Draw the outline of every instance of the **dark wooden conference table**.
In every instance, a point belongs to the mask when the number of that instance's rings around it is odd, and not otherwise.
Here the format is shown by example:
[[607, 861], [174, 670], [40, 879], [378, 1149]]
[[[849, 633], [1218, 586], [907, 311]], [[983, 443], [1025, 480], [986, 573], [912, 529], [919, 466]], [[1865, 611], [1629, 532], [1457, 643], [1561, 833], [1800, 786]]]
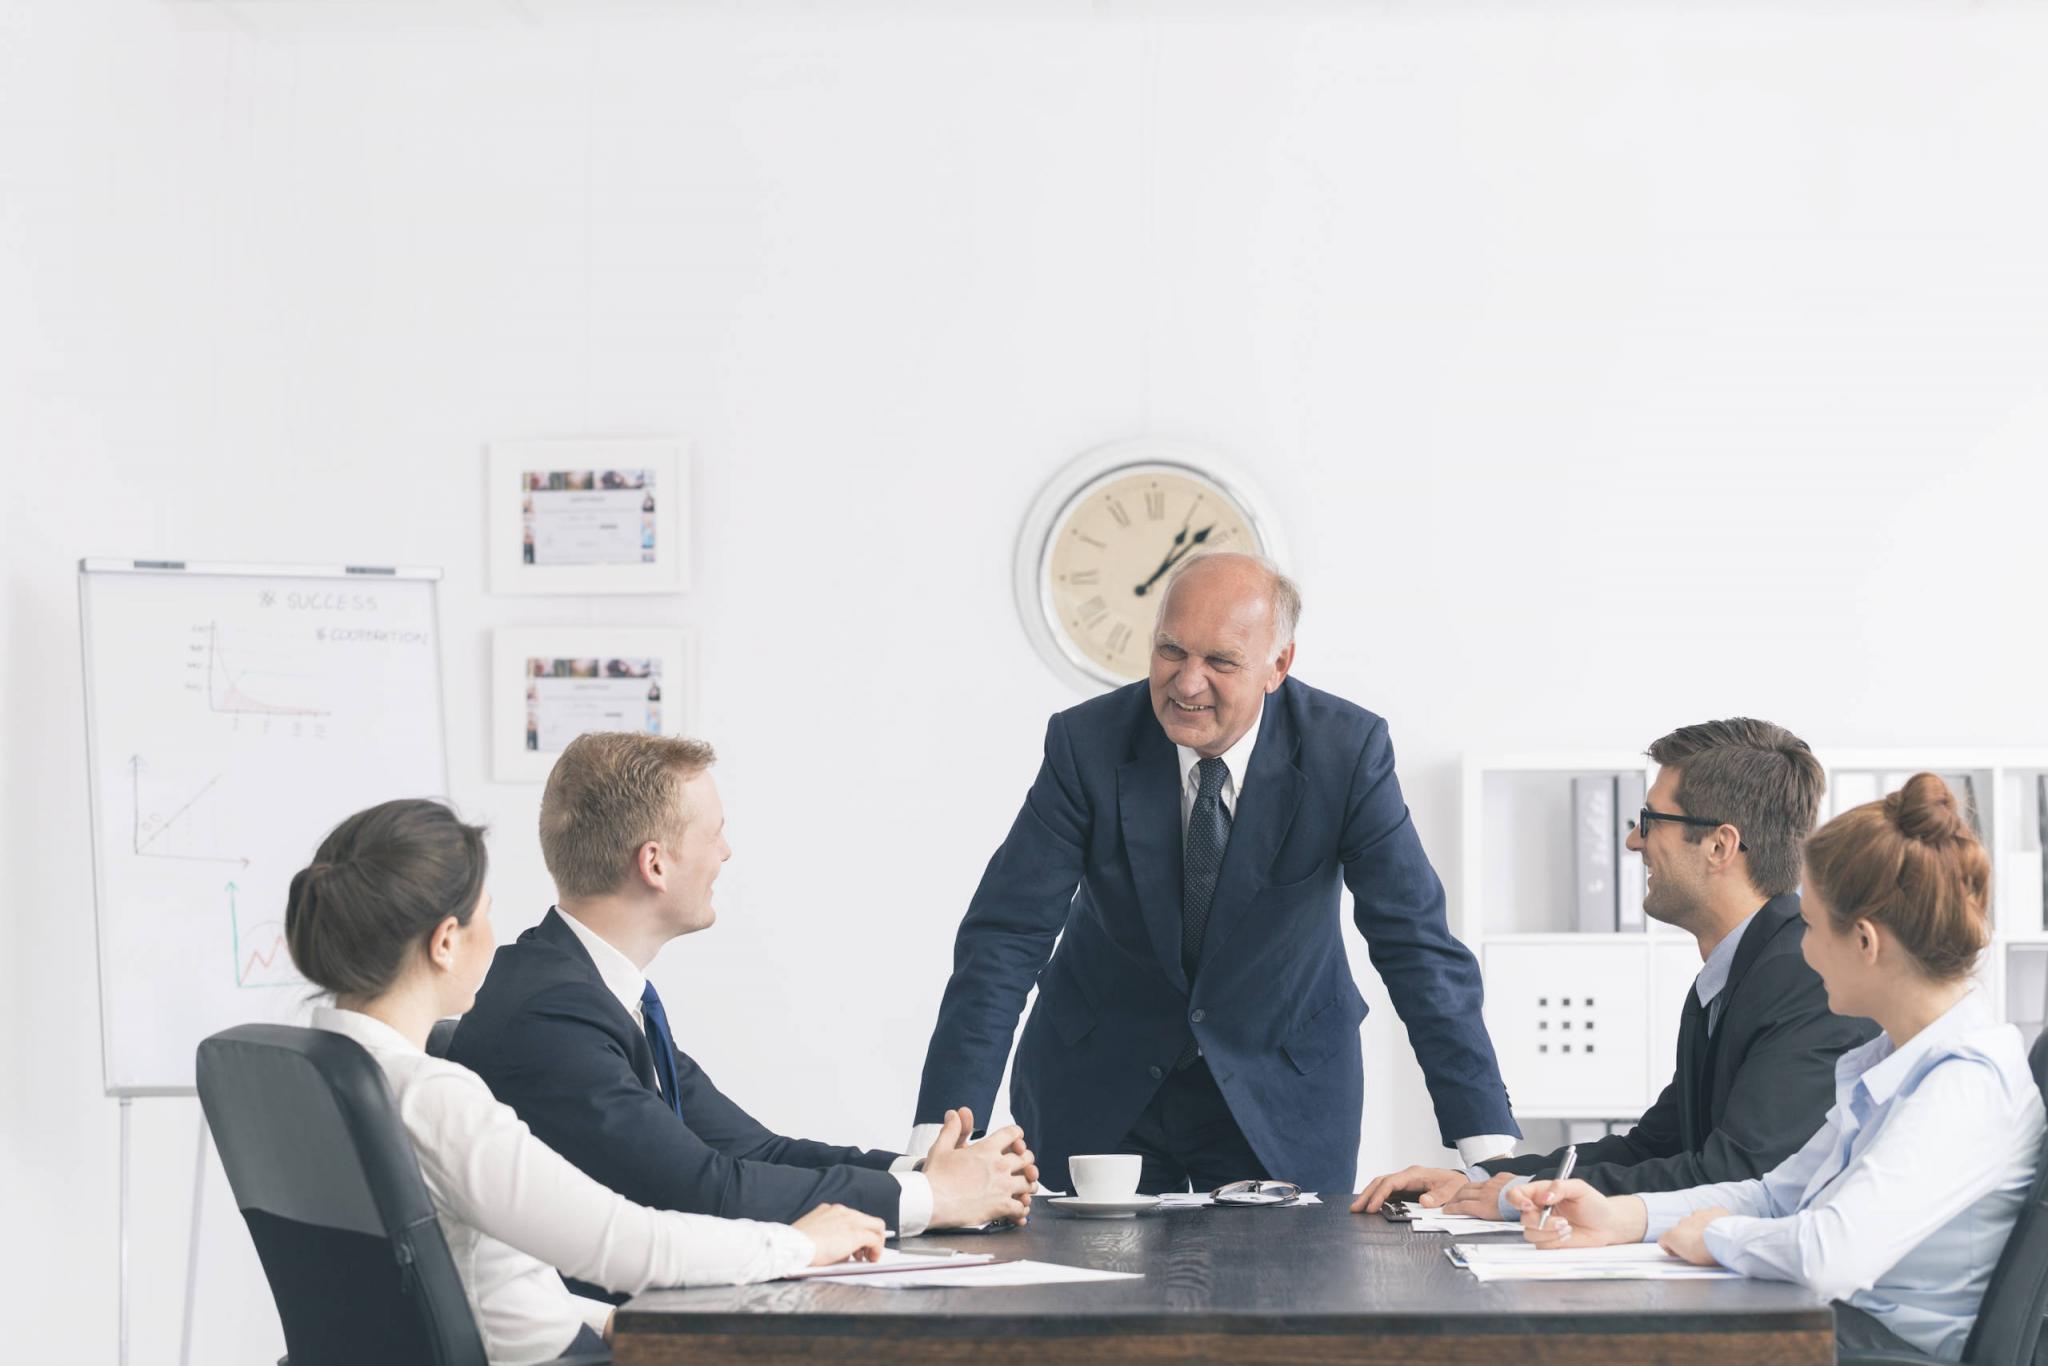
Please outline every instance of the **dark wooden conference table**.
[[904, 1249], [947, 1248], [1144, 1274], [1144, 1280], [1008, 1288], [883, 1290], [819, 1281], [649, 1292], [621, 1307], [614, 1322], [616, 1366], [780, 1360], [1009, 1363], [1044, 1362], [1335, 1362], [1832, 1363], [1832, 1315], [1828, 1304], [1797, 1286], [1759, 1281], [1479, 1283], [1443, 1256], [1451, 1236], [1419, 1233], [1347, 1210], [1348, 1196], [1305, 1208], [1163, 1210], [1117, 1221], [1082, 1219], [1042, 1204], [1025, 1227], [992, 1234], [938, 1235], [902, 1241]]

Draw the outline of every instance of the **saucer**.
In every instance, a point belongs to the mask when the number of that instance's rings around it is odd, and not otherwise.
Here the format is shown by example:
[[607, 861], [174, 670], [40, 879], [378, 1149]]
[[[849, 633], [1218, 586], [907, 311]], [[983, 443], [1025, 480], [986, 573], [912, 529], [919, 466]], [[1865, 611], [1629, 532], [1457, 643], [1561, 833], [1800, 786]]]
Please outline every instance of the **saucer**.
[[1135, 1195], [1104, 1200], [1090, 1200], [1075, 1196], [1056, 1197], [1047, 1202], [1079, 1217], [1098, 1218], [1130, 1218], [1143, 1211], [1158, 1208], [1160, 1204], [1158, 1197], [1147, 1195]]

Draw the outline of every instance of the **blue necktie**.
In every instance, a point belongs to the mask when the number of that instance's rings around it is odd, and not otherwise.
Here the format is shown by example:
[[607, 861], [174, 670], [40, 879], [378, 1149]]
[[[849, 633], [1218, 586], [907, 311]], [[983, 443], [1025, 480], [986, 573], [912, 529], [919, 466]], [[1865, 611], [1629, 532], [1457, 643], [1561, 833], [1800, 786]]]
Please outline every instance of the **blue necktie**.
[[[1228, 770], [1221, 757], [1203, 758], [1198, 765], [1198, 790], [1190, 812], [1184, 846], [1183, 923], [1181, 941], [1181, 957], [1191, 990], [1197, 971], [1215, 889], [1231, 827], [1231, 816], [1221, 803], [1221, 789]], [[1174, 1065], [1176, 1070], [1186, 1069], [1201, 1055], [1198, 1044], [1191, 1036]]]
[[657, 1078], [670, 1108], [680, 1117], [682, 1112], [677, 1089], [674, 1048], [665, 1010], [653, 984], [650, 980], [644, 987], [641, 1002], [645, 1030], [651, 1046]]

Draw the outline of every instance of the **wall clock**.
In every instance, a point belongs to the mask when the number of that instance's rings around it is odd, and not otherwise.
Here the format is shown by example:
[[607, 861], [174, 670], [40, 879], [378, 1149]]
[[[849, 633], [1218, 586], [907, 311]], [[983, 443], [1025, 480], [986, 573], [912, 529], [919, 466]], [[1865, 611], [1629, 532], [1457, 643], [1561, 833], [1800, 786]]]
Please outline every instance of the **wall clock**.
[[1015, 583], [1019, 612], [1036, 649], [1056, 672], [1088, 692], [1146, 677], [1159, 595], [1172, 568], [1191, 555], [1213, 550], [1241, 550], [1279, 558], [1276, 527], [1256, 493], [1215, 452], [1187, 443], [1148, 438], [1103, 445], [1072, 462], [1048, 483], [1025, 518], [1015, 554]]

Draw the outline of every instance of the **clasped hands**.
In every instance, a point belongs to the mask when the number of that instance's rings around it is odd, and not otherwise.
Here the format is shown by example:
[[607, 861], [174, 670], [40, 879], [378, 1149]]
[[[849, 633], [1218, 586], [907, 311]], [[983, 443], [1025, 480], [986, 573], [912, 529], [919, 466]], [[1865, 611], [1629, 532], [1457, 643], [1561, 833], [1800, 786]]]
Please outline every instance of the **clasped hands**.
[[1013, 1124], [990, 1132], [978, 1141], [969, 1141], [975, 1127], [971, 1110], [965, 1107], [947, 1111], [940, 1133], [921, 1167], [931, 1185], [933, 1198], [932, 1227], [967, 1227], [1000, 1220], [1026, 1222], [1038, 1174], [1035, 1157], [1026, 1144], [1021, 1128]]
[[[1476, 1183], [1462, 1172], [1439, 1168], [1411, 1167], [1373, 1181], [1349, 1206], [1353, 1212], [1373, 1213], [1401, 1192], [1421, 1191], [1417, 1204], [1449, 1213], [1499, 1221], [1503, 1189], [1507, 1205], [1520, 1212], [1524, 1239], [1541, 1248], [1589, 1247], [1640, 1242], [1647, 1228], [1647, 1211], [1642, 1201], [1634, 1196], [1607, 1197], [1582, 1180], [1535, 1180], [1506, 1189], [1517, 1178], [1506, 1172]], [[1665, 1252], [1697, 1266], [1718, 1265], [1703, 1239], [1707, 1226], [1731, 1213], [1722, 1207], [1697, 1210], [1659, 1237], [1658, 1244]], [[1550, 1209], [1549, 1221], [1542, 1220], [1543, 1210]]]

